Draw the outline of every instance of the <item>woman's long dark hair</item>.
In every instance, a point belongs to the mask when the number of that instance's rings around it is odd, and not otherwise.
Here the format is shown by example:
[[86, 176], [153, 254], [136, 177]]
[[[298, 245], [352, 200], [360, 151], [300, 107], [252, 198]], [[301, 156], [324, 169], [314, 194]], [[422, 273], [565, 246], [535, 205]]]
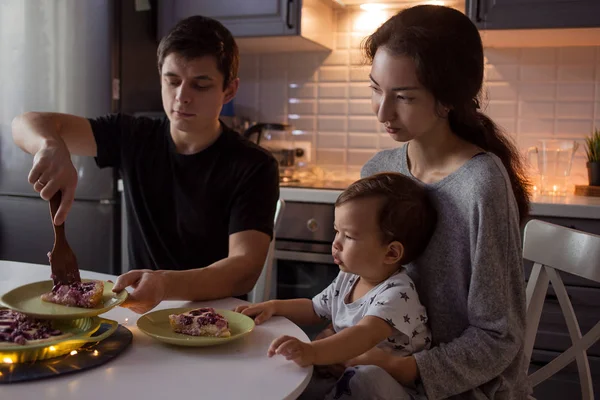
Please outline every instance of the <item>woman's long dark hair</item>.
[[366, 39], [363, 46], [367, 58], [371, 63], [378, 48], [383, 47], [395, 54], [408, 56], [414, 59], [419, 80], [424, 87], [429, 90], [440, 104], [450, 109], [448, 117], [451, 130], [460, 137], [499, 157], [507, 170], [519, 210], [520, 221], [524, 221], [529, 211], [529, 182], [526, 176], [523, 162], [517, 149], [509, 137], [505, 136], [491, 119], [479, 111], [479, 98], [483, 82], [484, 66], [484, 58], [482, 42], [477, 28], [464, 14], [454, 9], [442, 6], [424, 5], [405, 9], [391, 18]]

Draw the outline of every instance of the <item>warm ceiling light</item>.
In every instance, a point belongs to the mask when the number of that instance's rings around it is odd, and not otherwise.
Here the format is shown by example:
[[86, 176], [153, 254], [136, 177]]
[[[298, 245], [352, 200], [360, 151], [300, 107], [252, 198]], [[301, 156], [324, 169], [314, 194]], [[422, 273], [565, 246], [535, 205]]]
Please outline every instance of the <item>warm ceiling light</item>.
[[446, 2], [442, 0], [431, 0], [429, 1], [425, 1], [424, 4], [432, 5], [443, 6], [444, 6]]
[[360, 5], [360, 8], [365, 11], [379, 11], [383, 10], [387, 8], [387, 5], [379, 3], [366, 3]]

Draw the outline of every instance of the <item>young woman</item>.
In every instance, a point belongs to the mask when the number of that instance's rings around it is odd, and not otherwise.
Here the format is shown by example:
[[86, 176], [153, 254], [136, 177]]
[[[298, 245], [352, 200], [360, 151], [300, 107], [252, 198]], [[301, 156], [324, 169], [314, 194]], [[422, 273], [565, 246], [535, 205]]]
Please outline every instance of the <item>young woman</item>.
[[523, 352], [523, 340], [525, 324], [525, 297], [521, 250], [520, 223], [528, 213], [528, 185], [517, 150], [492, 121], [479, 111], [478, 97], [482, 87], [484, 64], [482, 43], [477, 29], [465, 15], [451, 8], [436, 6], [417, 6], [400, 12], [385, 23], [365, 41], [365, 52], [372, 65], [370, 74], [373, 110], [392, 138], [399, 142], [407, 142], [404, 146], [378, 153], [363, 167], [362, 177], [389, 170], [399, 172], [419, 182], [427, 189], [438, 214], [438, 224], [432, 239], [422, 256], [407, 266], [408, 273], [415, 282], [428, 313], [433, 339], [432, 348], [406, 357], [396, 357], [375, 348], [347, 364], [371, 367], [358, 369], [349, 384], [352, 398], [360, 398], [361, 382], [378, 381], [387, 373], [406, 386], [417, 385], [417, 393], [398, 384], [397, 398], [415, 397], [469, 399], [524, 399], [528, 393]]

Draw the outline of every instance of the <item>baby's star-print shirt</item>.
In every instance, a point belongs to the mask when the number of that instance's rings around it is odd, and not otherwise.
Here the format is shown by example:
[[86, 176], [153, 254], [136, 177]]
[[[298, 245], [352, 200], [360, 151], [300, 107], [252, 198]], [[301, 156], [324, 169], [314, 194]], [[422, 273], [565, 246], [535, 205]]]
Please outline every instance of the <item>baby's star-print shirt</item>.
[[314, 310], [321, 318], [332, 321], [334, 330], [338, 332], [344, 329], [355, 325], [366, 316], [376, 316], [387, 322], [393, 329], [393, 333], [377, 346], [383, 349], [388, 349], [399, 355], [408, 355], [430, 347], [431, 339], [431, 334], [427, 324], [427, 316], [425, 308], [420, 302], [414, 283], [406, 273], [404, 269], [402, 269], [352, 303], [348, 303], [349, 294], [356, 283], [359, 276], [341, 271], [331, 284], [322, 292], [312, 299]]

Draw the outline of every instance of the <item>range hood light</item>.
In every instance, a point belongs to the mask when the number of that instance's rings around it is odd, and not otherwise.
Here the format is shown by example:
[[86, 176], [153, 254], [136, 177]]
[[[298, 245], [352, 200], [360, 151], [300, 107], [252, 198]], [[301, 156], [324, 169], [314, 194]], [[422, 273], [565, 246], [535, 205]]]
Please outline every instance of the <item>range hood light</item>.
[[360, 8], [365, 11], [372, 12], [381, 11], [389, 7], [385, 4], [377, 3], [366, 3], [360, 5]]

